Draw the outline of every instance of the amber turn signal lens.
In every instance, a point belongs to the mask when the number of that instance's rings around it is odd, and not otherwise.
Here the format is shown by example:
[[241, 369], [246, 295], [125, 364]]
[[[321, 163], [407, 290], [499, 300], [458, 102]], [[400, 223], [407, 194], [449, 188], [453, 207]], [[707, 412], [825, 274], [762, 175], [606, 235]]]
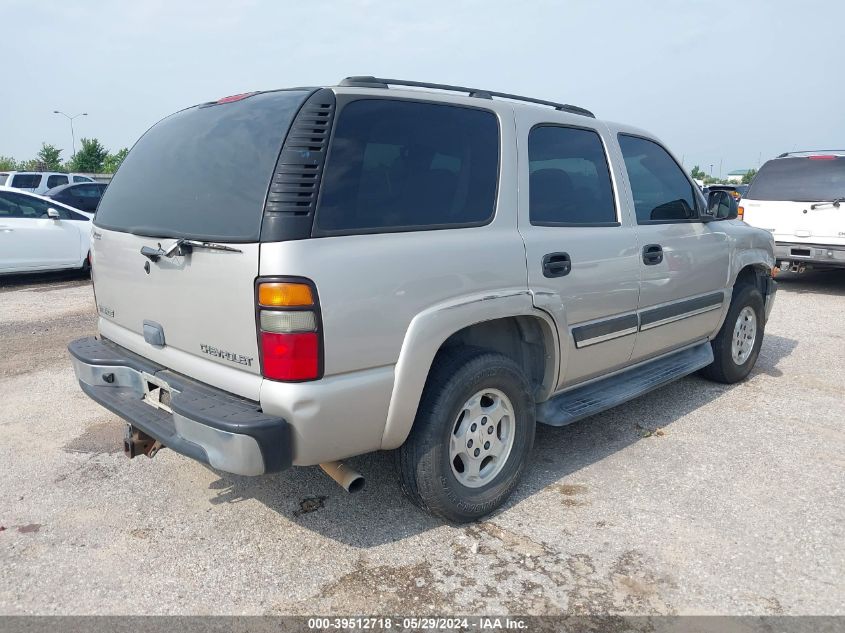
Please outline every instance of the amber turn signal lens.
[[314, 301], [311, 289], [308, 285], [295, 283], [260, 283], [258, 290], [258, 302], [261, 306], [272, 307], [307, 306], [313, 305]]
[[737, 219], [742, 220], [743, 220], [744, 214], [744, 209], [741, 205], [740, 207], [739, 205], [737, 215]]

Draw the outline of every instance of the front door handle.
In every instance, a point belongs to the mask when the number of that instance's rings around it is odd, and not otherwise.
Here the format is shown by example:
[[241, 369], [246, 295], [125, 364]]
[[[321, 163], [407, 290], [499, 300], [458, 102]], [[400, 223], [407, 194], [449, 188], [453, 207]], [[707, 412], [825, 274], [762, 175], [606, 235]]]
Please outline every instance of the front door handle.
[[569, 254], [564, 252], [548, 253], [543, 257], [542, 261], [543, 275], [548, 278], [560, 277], [568, 275], [571, 271], [572, 263]]
[[662, 246], [658, 244], [651, 244], [643, 247], [642, 255], [643, 261], [645, 265], [655, 265], [660, 264], [663, 260], [663, 253]]

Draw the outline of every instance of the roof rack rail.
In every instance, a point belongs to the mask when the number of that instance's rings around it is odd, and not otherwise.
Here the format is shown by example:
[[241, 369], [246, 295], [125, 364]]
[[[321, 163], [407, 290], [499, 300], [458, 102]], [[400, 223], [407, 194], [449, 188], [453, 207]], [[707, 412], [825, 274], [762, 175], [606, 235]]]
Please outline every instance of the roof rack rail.
[[813, 154], [823, 152], [830, 152], [845, 153], [845, 149], [819, 149], [817, 150], [802, 150], [787, 152], [785, 152], [777, 156], [777, 158], [781, 158], [786, 157], [791, 155], [804, 154]]
[[526, 102], [553, 107], [557, 110], [593, 118], [597, 118], [591, 111], [577, 106], [506, 93], [460, 86], [396, 79], [379, 78], [371, 76], [350, 76], [342, 80], [338, 85], [350, 87], [387, 88], [391, 85], [417, 87], [466, 93], [471, 97], [490, 99], [495, 97]]

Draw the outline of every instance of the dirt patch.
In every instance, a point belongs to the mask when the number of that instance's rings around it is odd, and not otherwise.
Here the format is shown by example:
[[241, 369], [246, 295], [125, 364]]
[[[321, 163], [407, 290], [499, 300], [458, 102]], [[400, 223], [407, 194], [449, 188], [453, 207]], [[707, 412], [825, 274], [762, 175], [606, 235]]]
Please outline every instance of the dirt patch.
[[568, 496], [574, 496], [587, 493], [588, 490], [587, 486], [576, 484], [555, 484], [551, 488], [563, 495]]
[[37, 533], [43, 524], [33, 523], [31, 524], [24, 525], [16, 527], [19, 533]]
[[[367, 567], [359, 560], [356, 568], [323, 588], [319, 595], [319, 611], [330, 613], [345, 613], [355, 609], [355, 605], [366, 605], [370, 613], [394, 613], [411, 614], [436, 610], [447, 611], [452, 603], [448, 596], [435, 589], [435, 580], [429, 562], [400, 566], [383, 566]], [[313, 601], [307, 601], [302, 605], [303, 613], [313, 613]]]
[[94, 335], [96, 331], [96, 316], [91, 309], [87, 309], [50, 320], [40, 320], [34, 319], [8, 322], [0, 324], [0, 338], [3, 342], [4, 352], [0, 357], [0, 377], [12, 377], [38, 371], [44, 368], [60, 365], [70, 365], [66, 348], [68, 343], [77, 338]]
[[64, 451], [91, 454], [113, 454], [123, 452], [124, 425], [112, 418], [107, 421], [99, 422], [88, 427], [85, 432], [64, 446]]
[[324, 507], [324, 504], [328, 497], [323, 495], [315, 497], [306, 497], [300, 501], [300, 509], [293, 512], [293, 517], [298, 517], [302, 515], [314, 512]]
[[494, 538], [502, 543], [510, 550], [520, 555], [538, 557], [550, 553], [546, 546], [538, 543], [526, 537], [491, 523], [481, 523], [476, 526], [470, 527], [466, 529], [467, 534], [484, 542], [484, 535]]

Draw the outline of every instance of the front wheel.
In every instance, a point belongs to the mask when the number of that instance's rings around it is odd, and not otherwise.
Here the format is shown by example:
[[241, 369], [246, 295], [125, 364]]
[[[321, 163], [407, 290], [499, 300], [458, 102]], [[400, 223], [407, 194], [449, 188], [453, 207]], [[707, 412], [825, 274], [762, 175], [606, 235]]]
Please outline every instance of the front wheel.
[[721, 329], [712, 342], [714, 357], [713, 363], [702, 370], [704, 376], [718, 382], [729, 384], [741, 381], [747, 377], [756, 363], [762, 343], [765, 325], [765, 314], [763, 297], [758, 287], [748, 284], [743, 284], [735, 287], [730, 307]]
[[529, 383], [520, 367], [506, 356], [471, 348], [461, 348], [441, 354], [436, 361], [424, 390], [412, 431], [405, 443], [397, 452], [397, 468], [403, 491], [416, 504], [430, 513], [455, 523], [474, 521], [490, 513], [504, 503], [518, 483], [533, 445], [535, 426], [535, 407]]

